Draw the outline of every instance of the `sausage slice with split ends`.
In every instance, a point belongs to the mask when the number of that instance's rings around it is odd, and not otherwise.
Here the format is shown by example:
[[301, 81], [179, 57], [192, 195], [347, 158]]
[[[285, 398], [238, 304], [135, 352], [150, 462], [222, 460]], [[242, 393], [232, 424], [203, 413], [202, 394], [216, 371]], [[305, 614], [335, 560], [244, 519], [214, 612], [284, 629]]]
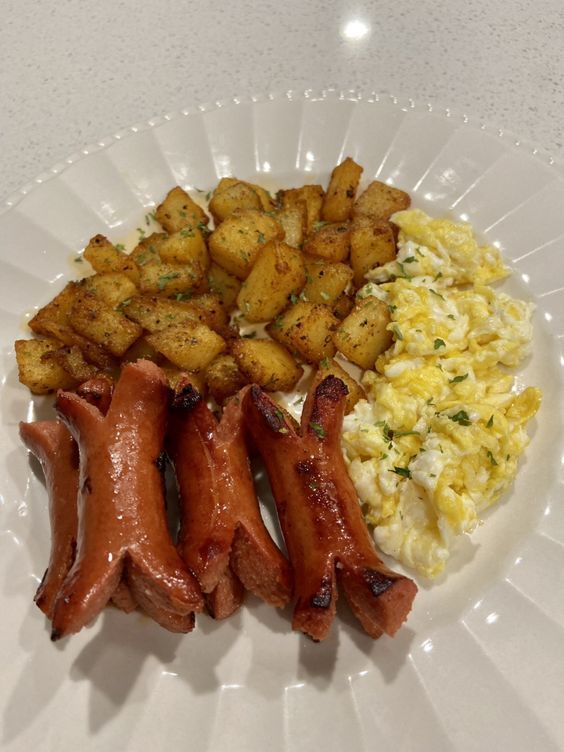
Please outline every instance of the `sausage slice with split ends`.
[[[51, 532], [51, 551], [48, 567], [34, 597], [35, 602], [48, 618], [52, 618], [54, 604], [60, 588], [74, 561], [77, 533], [77, 511], [76, 507], [79, 481], [79, 454], [77, 445], [67, 428], [61, 422], [53, 421], [20, 422], [20, 436], [24, 444], [40, 462], [44, 473], [49, 501], [49, 513]], [[112, 382], [104, 377], [98, 377], [83, 383], [77, 390], [82, 397], [105, 413], [111, 400]], [[135, 608], [123, 593], [117, 604], [123, 610], [129, 611]]]
[[142, 360], [124, 367], [106, 416], [77, 394], [60, 392], [57, 398], [57, 411], [79, 445], [80, 463], [78, 506], [78, 531], [76, 559], [62, 586], [54, 607], [52, 640], [78, 631], [99, 613], [116, 590], [123, 576], [135, 601], [151, 616], [174, 631], [189, 631], [195, 622], [193, 612], [203, 609], [203, 599], [196, 581], [186, 569], [168, 533], [165, 513], [163, 479], [159, 468], [165, 433], [168, 401], [168, 387], [163, 373], [154, 363]]
[[77, 519], [76, 504], [78, 488], [79, 466], [78, 446], [63, 423], [54, 420], [28, 423], [20, 423], [20, 436], [24, 444], [40, 462], [44, 473], [49, 500], [49, 513], [51, 532], [51, 549], [48, 567], [34, 597], [35, 602], [48, 618], [52, 618], [55, 601], [63, 581], [71, 567], [74, 559], [77, 531]]
[[206, 598], [208, 609], [215, 618], [224, 618], [238, 608], [247, 589], [271, 605], [282, 607], [289, 602], [291, 595], [291, 571], [287, 561], [273, 542], [262, 520], [250, 470], [243, 432], [244, 427], [239, 395], [228, 401], [219, 422], [190, 383], [186, 381], [178, 386], [172, 407], [168, 446], [168, 451], [174, 464], [181, 498], [181, 524], [178, 547], [182, 558], [198, 579]]
[[352, 610], [368, 634], [377, 639], [383, 632], [392, 636], [408, 616], [417, 588], [413, 581], [388, 569], [379, 558], [363, 518], [354, 487], [347, 473], [341, 450], [340, 438], [347, 388], [341, 380], [331, 375], [313, 385], [305, 403], [299, 433], [291, 420], [257, 385], [247, 388], [242, 405], [248, 428], [265, 462], [294, 573], [296, 601], [292, 627], [318, 641], [327, 637], [336, 612], [337, 580], [341, 586]]

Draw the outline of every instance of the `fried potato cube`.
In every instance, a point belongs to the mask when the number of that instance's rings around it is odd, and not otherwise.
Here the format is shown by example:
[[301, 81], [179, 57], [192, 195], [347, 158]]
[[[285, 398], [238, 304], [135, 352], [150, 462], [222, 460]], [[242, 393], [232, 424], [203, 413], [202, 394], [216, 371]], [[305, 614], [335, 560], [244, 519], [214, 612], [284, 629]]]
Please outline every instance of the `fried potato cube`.
[[375, 220], [371, 217], [366, 215], [359, 215], [353, 219], [351, 233], [351, 246], [350, 263], [354, 272], [354, 283], [357, 288], [365, 283], [365, 274], [369, 270], [393, 260], [397, 256], [396, 245], [393, 230], [387, 220]]
[[343, 222], [351, 217], [355, 197], [359, 182], [363, 171], [362, 167], [349, 157], [332, 170], [330, 182], [322, 205], [321, 216], [323, 220], [334, 222]]
[[288, 391], [293, 389], [303, 374], [303, 370], [280, 344], [267, 339], [239, 339], [234, 342], [231, 348], [233, 356], [240, 370], [247, 378], [249, 382], [255, 383], [268, 391]]
[[341, 263], [327, 263], [314, 257], [308, 257], [306, 261], [306, 284], [303, 291], [303, 298], [312, 303], [318, 303], [333, 306], [352, 280], [353, 273], [350, 267]]
[[177, 232], [187, 226], [197, 227], [201, 225], [207, 226], [209, 218], [205, 212], [181, 187], [177, 186], [170, 190], [164, 200], [156, 209], [155, 214], [156, 219], [167, 233], [173, 233]]
[[275, 205], [269, 193], [261, 186], [229, 177], [225, 177], [220, 180], [213, 194], [209, 207], [217, 225], [237, 209], [255, 209], [269, 212], [274, 210]]
[[70, 316], [70, 322], [72, 327], [77, 333], [99, 345], [104, 347], [115, 356], [122, 356], [141, 335], [142, 328], [105, 304], [90, 293], [77, 294]]
[[378, 356], [386, 350], [392, 343], [392, 335], [386, 328], [390, 322], [390, 316], [387, 304], [374, 297], [370, 296], [358, 302], [353, 310], [340, 325], [333, 335], [333, 339], [337, 348], [348, 360], [364, 369], [372, 369]]
[[62, 291], [45, 306], [40, 309], [28, 323], [29, 328], [35, 333], [40, 335], [51, 336], [53, 329], [53, 325], [63, 326], [67, 324], [69, 315], [75, 300], [76, 294], [80, 291], [79, 283], [75, 282], [71, 282], [66, 285]]
[[389, 220], [390, 216], [397, 211], [406, 209], [410, 206], [411, 200], [409, 195], [403, 191], [379, 181], [373, 181], [359, 197], [353, 207], [353, 217], [360, 215], [367, 215], [376, 220]]
[[229, 321], [229, 317], [218, 295], [214, 293], [205, 293], [191, 299], [189, 302], [194, 309], [198, 312], [200, 320], [205, 323], [211, 328], [221, 334], [225, 334]]
[[303, 301], [298, 301], [267, 327], [267, 331], [272, 338], [299, 354], [309, 363], [316, 363], [325, 358], [331, 358], [335, 352], [332, 336], [333, 330], [340, 323], [327, 306]]
[[230, 273], [241, 279], [246, 279], [262, 247], [271, 240], [283, 238], [283, 230], [279, 224], [274, 218], [255, 210], [238, 210], [225, 219], [221, 224], [209, 237], [209, 249], [213, 261]]
[[227, 312], [234, 307], [241, 285], [241, 283], [237, 277], [228, 272], [216, 263], [212, 263], [208, 272], [208, 281], [210, 292], [218, 295]]
[[150, 360], [160, 365], [164, 359], [162, 355], [151, 345], [147, 341], [143, 335], [126, 351], [122, 357], [122, 362], [134, 362], [140, 359]]
[[204, 313], [190, 302], [186, 303], [155, 296], [135, 296], [122, 308], [125, 316], [150, 332], [158, 332], [171, 326], [186, 325], [204, 320], [204, 324], [207, 318]]
[[353, 296], [346, 292], [343, 292], [338, 298], [335, 302], [332, 309], [334, 314], [338, 319], [342, 320], [347, 317], [352, 310], [354, 306], [354, 300]]
[[151, 262], [157, 262], [161, 261], [159, 252], [161, 245], [166, 241], [169, 236], [165, 233], [152, 233], [152, 234], [140, 240], [138, 244], [128, 256], [135, 262], [139, 268]]
[[284, 309], [288, 304], [289, 297], [298, 293], [306, 282], [305, 264], [301, 252], [280, 241], [272, 241], [263, 246], [248, 277], [243, 283], [237, 299], [238, 306], [249, 322], [269, 321]]
[[196, 290], [205, 278], [205, 270], [197, 265], [183, 266], [172, 264], [166, 264], [162, 262], [152, 262], [140, 268], [139, 285], [141, 292], [149, 294], [161, 294], [168, 297]]
[[171, 264], [191, 266], [196, 268], [200, 268], [207, 271], [210, 262], [207, 247], [203, 236], [198, 228], [187, 226], [178, 232], [170, 235], [159, 244], [158, 253], [162, 262]]
[[348, 388], [348, 394], [346, 400], [345, 414], [351, 413], [356, 403], [361, 399], [366, 399], [366, 393], [362, 387], [336, 360], [325, 359], [320, 362], [314, 379], [319, 382], [329, 375], [332, 375], [342, 380]]
[[118, 307], [122, 303], [138, 293], [138, 289], [130, 278], [126, 275], [120, 272], [112, 272], [108, 273], [97, 273], [92, 276], [83, 279], [80, 284], [83, 289], [93, 294], [107, 305], [112, 308]]
[[206, 368], [210, 362], [226, 348], [225, 340], [219, 335], [203, 323], [197, 322], [172, 326], [146, 336], [146, 340], [161, 353], [173, 364], [179, 368], [197, 372]]
[[209, 209], [217, 226], [236, 210], [262, 210], [262, 205], [260, 199], [256, 191], [248, 184], [236, 180], [227, 186], [221, 187], [221, 181], [216, 189], [209, 203]]
[[40, 340], [15, 340], [15, 350], [18, 369], [19, 381], [26, 386], [35, 394], [45, 394], [60, 389], [68, 389], [76, 386], [76, 381], [56, 360], [45, 357], [60, 347], [60, 343], [52, 339], [44, 339]]
[[77, 333], [70, 326], [70, 316], [77, 294], [81, 292], [81, 284], [77, 282], [70, 282], [65, 287], [55, 298], [37, 312], [28, 325], [34, 333], [54, 339], [68, 346], [79, 346], [87, 361], [96, 365], [101, 368], [110, 368], [113, 364], [113, 359], [105, 348], [88, 340]]
[[289, 206], [281, 209], [275, 213], [275, 217], [281, 226], [284, 232], [284, 241], [289, 245], [296, 248], [302, 249], [307, 230], [307, 206], [305, 201], [302, 200], [297, 202], [294, 206]]
[[88, 339], [77, 332], [71, 327], [70, 323], [60, 323], [53, 321], [45, 325], [45, 334], [53, 338], [67, 346], [76, 346], [80, 348], [86, 360], [102, 369], [107, 369], [115, 367], [115, 359], [106, 348]]
[[161, 364], [161, 368], [164, 372], [170, 388], [174, 390], [182, 378], [184, 381], [187, 377], [190, 382], [199, 393], [204, 396], [206, 392], [206, 384], [202, 373], [197, 373], [185, 370], [172, 365], [165, 364]]
[[138, 284], [139, 278], [139, 269], [134, 259], [130, 256], [117, 249], [105, 236], [98, 234], [91, 239], [84, 251], [83, 256], [91, 265], [94, 270], [99, 273], [105, 273], [114, 272], [126, 274], [135, 284]]
[[63, 346], [43, 356], [44, 361], [49, 360], [53, 360], [61, 366], [69, 375], [74, 380], [80, 384], [94, 377], [99, 373], [99, 369], [92, 365], [86, 362], [82, 352], [78, 346], [74, 345], [72, 346]]
[[346, 260], [349, 255], [350, 249], [350, 227], [348, 223], [319, 223], [314, 228], [314, 230], [308, 237], [304, 246], [304, 252], [310, 255], [322, 258], [331, 262], [342, 262]]
[[205, 374], [205, 378], [210, 394], [220, 406], [230, 397], [238, 392], [244, 385], [248, 383], [248, 380], [241, 372], [234, 357], [228, 354], [223, 354], [214, 359], [206, 369]]
[[279, 191], [278, 195], [282, 205], [283, 209], [301, 206], [301, 202], [305, 201], [307, 212], [307, 233], [311, 233], [316, 223], [320, 222], [321, 211], [325, 193], [321, 185], [304, 185], [303, 187]]

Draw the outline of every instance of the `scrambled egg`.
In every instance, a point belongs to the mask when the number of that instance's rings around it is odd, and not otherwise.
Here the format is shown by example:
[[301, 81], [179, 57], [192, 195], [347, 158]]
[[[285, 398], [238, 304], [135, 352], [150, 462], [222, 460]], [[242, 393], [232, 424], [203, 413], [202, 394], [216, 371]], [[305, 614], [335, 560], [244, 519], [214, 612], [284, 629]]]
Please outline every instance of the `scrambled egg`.
[[518, 394], [508, 367], [516, 367], [531, 351], [533, 305], [510, 297], [487, 286], [509, 274], [496, 248], [478, 246], [470, 226], [430, 217], [418, 209], [396, 213], [392, 220], [400, 229], [397, 259], [367, 273], [370, 280], [358, 293], [362, 297], [373, 295], [389, 304], [394, 345], [376, 361], [375, 370], [366, 372], [362, 380], [370, 401], [360, 401], [344, 422], [343, 445], [348, 468], [381, 550], [429, 578], [443, 571], [457, 535], [474, 531], [481, 512], [496, 502], [515, 478], [519, 457], [529, 442], [526, 425], [540, 407], [540, 390], [529, 386]]

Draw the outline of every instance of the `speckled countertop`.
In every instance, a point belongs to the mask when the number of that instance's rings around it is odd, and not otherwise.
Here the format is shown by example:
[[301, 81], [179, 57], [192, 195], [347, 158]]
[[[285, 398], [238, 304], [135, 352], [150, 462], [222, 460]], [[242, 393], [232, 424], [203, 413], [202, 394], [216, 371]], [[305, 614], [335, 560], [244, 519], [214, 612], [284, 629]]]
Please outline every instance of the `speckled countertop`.
[[562, 159], [564, 111], [564, 6], [560, 0], [506, 0], [497, 4], [486, 0], [397, 0], [393, 3], [340, 0], [330, 3], [311, 0], [210, 2], [162, 0], [157, 4], [119, 0], [36, 2], [29, 0], [0, 0], [2, 15], [0, 150], [0, 197], [4, 197], [48, 167], [84, 145], [127, 125], [192, 104], [247, 93], [260, 93], [274, 90], [333, 87], [386, 92], [445, 105], [509, 129]]

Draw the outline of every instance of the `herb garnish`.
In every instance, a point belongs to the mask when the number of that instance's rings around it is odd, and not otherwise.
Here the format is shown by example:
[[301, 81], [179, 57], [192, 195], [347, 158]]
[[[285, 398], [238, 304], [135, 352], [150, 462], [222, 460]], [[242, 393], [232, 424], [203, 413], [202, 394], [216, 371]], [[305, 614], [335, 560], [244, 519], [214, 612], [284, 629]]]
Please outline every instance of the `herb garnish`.
[[318, 423], [314, 422], [310, 422], [309, 425], [310, 427], [314, 432], [317, 436], [317, 437], [321, 439], [325, 438], [326, 434], [325, 429]]

